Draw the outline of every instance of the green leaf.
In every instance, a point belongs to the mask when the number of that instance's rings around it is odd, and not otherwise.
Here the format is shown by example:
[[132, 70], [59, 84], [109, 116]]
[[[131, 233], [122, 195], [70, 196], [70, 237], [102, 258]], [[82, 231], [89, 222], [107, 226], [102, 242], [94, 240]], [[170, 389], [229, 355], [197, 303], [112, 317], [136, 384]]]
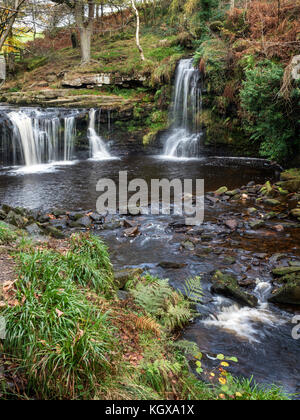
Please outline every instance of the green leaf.
[[225, 358], [226, 357], [222, 354], [218, 354], [217, 357], [218, 360], [224, 360]]

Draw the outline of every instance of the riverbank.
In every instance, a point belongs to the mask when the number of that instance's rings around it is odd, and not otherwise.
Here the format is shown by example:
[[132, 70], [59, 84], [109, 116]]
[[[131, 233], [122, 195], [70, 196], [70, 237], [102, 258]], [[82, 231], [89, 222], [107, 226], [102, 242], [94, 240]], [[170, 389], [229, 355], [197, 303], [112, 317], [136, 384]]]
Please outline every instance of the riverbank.
[[[218, 367], [209, 371], [202, 368], [201, 359], [206, 357], [195, 344], [177, 340], [179, 329], [188, 324], [195, 315], [191, 301], [172, 289], [167, 282], [147, 275], [142, 276], [139, 271], [125, 271], [114, 276], [107, 251], [102, 241], [88, 234], [75, 235], [67, 240], [51, 240], [37, 243], [21, 231], [12, 230], [2, 222], [0, 226], [1, 271], [6, 265], [5, 259], [13, 259], [15, 265], [9, 267], [14, 276], [1, 281], [1, 314], [6, 320], [6, 339], [1, 342], [2, 353], [1, 394], [1, 399], [57, 399], [224, 399], [287, 399], [285, 395], [276, 387], [264, 391], [245, 380], [239, 381], [231, 377], [227, 370], [230, 364], [239, 362], [234, 356], [215, 355]], [[195, 279], [189, 283], [191, 289], [200, 279]], [[205, 377], [205, 383], [197, 378], [197, 373]]]

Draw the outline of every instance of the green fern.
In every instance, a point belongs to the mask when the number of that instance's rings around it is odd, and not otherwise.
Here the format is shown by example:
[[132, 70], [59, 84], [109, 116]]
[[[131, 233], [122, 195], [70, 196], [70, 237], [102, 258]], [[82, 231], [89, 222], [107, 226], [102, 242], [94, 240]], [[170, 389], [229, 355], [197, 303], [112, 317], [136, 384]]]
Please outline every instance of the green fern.
[[186, 280], [184, 287], [185, 295], [186, 293], [187, 298], [197, 304], [201, 303], [202, 297], [203, 297], [203, 293], [201, 283], [201, 277], [197, 276], [193, 278], [191, 278]]
[[143, 374], [143, 378], [147, 385], [149, 385], [154, 388], [158, 392], [169, 389], [170, 383], [170, 375], [178, 375], [182, 368], [179, 362], [172, 362], [168, 360], [164, 359], [159, 359], [151, 363], [148, 362], [140, 366], [142, 370]]

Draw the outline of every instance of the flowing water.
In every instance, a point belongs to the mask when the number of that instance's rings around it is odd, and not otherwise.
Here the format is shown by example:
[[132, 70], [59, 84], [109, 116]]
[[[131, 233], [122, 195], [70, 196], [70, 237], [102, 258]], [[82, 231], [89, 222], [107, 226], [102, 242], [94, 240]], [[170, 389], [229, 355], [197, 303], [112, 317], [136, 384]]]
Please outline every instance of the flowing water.
[[6, 116], [12, 124], [13, 130], [8, 143], [7, 141], [7, 149], [11, 149], [12, 161], [13, 166], [23, 164], [27, 167], [31, 167], [42, 164], [63, 161], [71, 161], [73, 157], [74, 141], [76, 133], [76, 112], [73, 112], [64, 118], [59, 118], [56, 112], [42, 111], [38, 109], [23, 109], [15, 111], [6, 112]]
[[[271, 287], [272, 258], [283, 251], [285, 260], [291, 259], [300, 260], [299, 228], [286, 228], [283, 233], [275, 233], [272, 229], [272, 220], [264, 230], [226, 234], [220, 221], [226, 215], [243, 220], [245, 208], [242, 204], [206, 205], [204, 231], [212, 236], [207, 242], [199, 242], [195, 253], [181, 246], [190, 237], [199, 238], [199, 232], [192, 230], [181, 230], [182, 219], [175, 215], [126, 217], [133, 223], [139, 225], [140, 234], [134, 238], [126, 238], [118, 223], [114, 225], [114, 217], [107, 218], [112, 227], [97, 232], [108, 245], [115, 268], [142, 267], [154, 275], [169, 279], [173, 286], [183, 291], [186, 278], [201, 276], [204, 295], [203, 304], [196, 307], [200, 315], [185, 331], [182, 337], [197, 342], [201, 351], [211, 354], [221, 353], [238, 357], [239, 363], [232, 368], [232, 374], [253, 377], [260, 382], [281, 384], [288, 392], [299, 392], [300, 357], [299, 343], [291, 337], [293, 311], [288, 308], [281, 308], [268, 303]], [[52, 209], [95, 211], [98, 194], [95, 187], [100, 178], [109, 178], [118, 181], [119, 171], [128, 171], [128, 180], [141, 177], [150, 187], [152, 178], [181, 179], [205, 179], [205, 191], [212, 191], [225, 184], [232, 190], [250, 182], [264, 183], [266, 179], [277, 178], [273, 168], [260, 159], [218, 158], [195, 158], [199, 153], [199, 128], [194, 117], [201, 111], [200, 75], [192, 66], [191, 60], [182, 60], [177, 70], [173, 112], [174, 127], [166, 143], [164, 156], [130, 155], [113, 160], [96, 127], [96, 110], [86, 111], [22, 109], [5, 109], [0, 120], [0, 158], [3, 164], [0, 168], [0, 203], [48, 211]], [[257, 285], [252, 292], [258, 298], [259, 304], [256, 308], [245, 308], [228, 299], [211, 294], [211, 273], [216, 269], [227, 270], [239, 277], [246, 273]], [[84, 118], [90, 116], [85, 139], [91, 159], [79, 157], [74, 146], [77, 119], [83, 113]], [[60, 165], [43, 166], [39, 171], [17, 171], [10, 166], [25, 164], [29, 169], [41, 164], [58, 161]], [[163, 261], [182, 263], [182, 269], [164, 269], [158, 264]], [[235, 263], [229, 266], [225, 259], [227, 255], [235, 257]], [[269, 258], [262, 261], [255, 253], [266, 253]], [[193, 157], [195, 159], [170, 159], [170, 157]], [[207, 247], [213, 251], [206, 254]], [[174, 222], [178, 229], [172, 229]]]
[[97, 110], [93, 109], [91, 109], [89, 113], [90, 123], [89, 121], [88, 135], [90, 146], [90, 157], [95, 160], [99, 160], [108, 159], [112, 158], [102, 138], [97, 134], [95, 126], [95, 122]]
[[198, 122], [202, 108], [201, 79], [201, 74], [193, 65], [193, 59], [186, 59], [180, 61], [176, 71], [176, 75], [173, 96], [173, 107], [171, 113], [172, 128], [171, 132], [166, 140], [163, 154], [167, 157], [172, 158], [176, 157], [185, 158], [195, 157], [199, 156], [200, 150], [200, 140], [202, 136], [201, 129]]

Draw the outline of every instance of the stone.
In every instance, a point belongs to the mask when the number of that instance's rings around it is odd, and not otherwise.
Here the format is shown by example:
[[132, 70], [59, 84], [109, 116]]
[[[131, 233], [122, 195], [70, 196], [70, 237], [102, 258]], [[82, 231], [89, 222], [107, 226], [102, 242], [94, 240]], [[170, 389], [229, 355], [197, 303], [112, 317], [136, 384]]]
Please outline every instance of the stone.
[[92, 223], [90, 218], [89, 216], [85, 216], [77, 220], [77, 223], [82, 227], [86, 228], [90, 227]]
[[271, 298], [269, 298], [269, 302], [283, 304], [285, 304], [300, 305], [300, 278], [299, 278], [293, 282], [287, 284], [274, 292]]
[[75, 221], [76, 221], [86, 216], [85, 215], [85, 214], [81, 212], [70, 212], [69, 215], [68, 214], [70, 220]]
[[215, 195], [217, 195], [217, 196], [225, 194], [228, 190], [229, 189], [225, 186], [224, 186], [222, 187], [221, 187], [217, 190], [215, 191]]
[[255, 229], [259, 229], [265, 226], [265, 222], [262, 220], [254, 220], [256, 221], [251, 221], [249, 224], [251, 228], [252, 229], [257, 230]]
[[224, 256], [223, 263], [224, 263], [228, 265], [231, 265], [235, 264], [236, 260], [235, 258], [230, 256], [226, 256], [225, 258]]
[[122, 290], [118, 290], [117, 292], [117, 296], [119, 300], [125, 301], [126, 300], [130, 297], [130, 293], [126, 291]]
[[63, 239], [65, 238], [65, 234], [63, 232], [56, 228], [52, 226], [48, 226], [45, 228], [47, 233], [48, 234], [53, 237], [57, 239]]
[[163, 261], [158, 264], [161, 268], [168, 269], [180, 269], [186, 267], [187, 264], [183, 263], [180, 263], [168, 261]]
[[189, 241], [185, 241], [181, 243], [182, 247], [186, 249], [186, 250], [193, 251], [195, 248], [195, 246], [193, 242]]
[[236, 230], [238, 226], [238, 222], [234, 219], [229, 219], [231, 220], [226, 220], [224, 223], [227, 227], [234, 231], [235, 230]]
[[281, 205], [281, 202], [275, 199], [268, 199], [264, 200], [264, 202], [267, 206], [274, 207]]
[[114, 272], [114, 280], [116, 285], [118, 289], [123, 289], [128, 281], [138, 277], [144, 272], [144, 269], [140, 268], [127, 268]]
[[247, 209], [247, 213], [250, 215], [254, 214], [258, 212], [258, 209], [257, 209], [253, 207], [254, 208], [249, 208]]
[[124, 236], [129, 237], [134, 237], [138, 235], [139, 234], [139, 230], [138, 226], [133, 226], [135, 227], [129, 228], [124, 230]]
[[212, 280], [213, 284], [211, 288], [212, 293], [220, 294], [228, 298], [230, 298], [236, 301], [243, 306], [256, 307], [258, 303], [258, 301], [256, 297], [252, 295], [241, 290], [238, 284], [237, 278], [231, 275], [222, 273], [221, 271], [217, 271], [214, 275]]
[[296, 208], [292, 210], [291, 211], [291, 215], [297, 218], [299, 218], [300, 216], [300, 208]]
[[97, 213], [94, 213], [90, 214], [90, 217], [94, 223], [101, 223], [103, 220], [103, 216]]
[[19, 228], [21, 228], [25, 227], [28, 222], [28, 219], [23, 217], [20, 215], [11, 210], [8, 214], [5, 220], [6, 222], [15, 226]]
[[39, 226], [35, 223], [32, 224], [26, 227], [26, 231], [27, 231], [29, 235], [34, 236], [38, 236], [42, 234], [43, 232]]
[[276, 276], [283, 276], [294, 273], [299, 272], [300, 272], [300, 267], [296, 266], [291, 266], [289, 267], [278, 267], [272, 270], [273, 275]]

